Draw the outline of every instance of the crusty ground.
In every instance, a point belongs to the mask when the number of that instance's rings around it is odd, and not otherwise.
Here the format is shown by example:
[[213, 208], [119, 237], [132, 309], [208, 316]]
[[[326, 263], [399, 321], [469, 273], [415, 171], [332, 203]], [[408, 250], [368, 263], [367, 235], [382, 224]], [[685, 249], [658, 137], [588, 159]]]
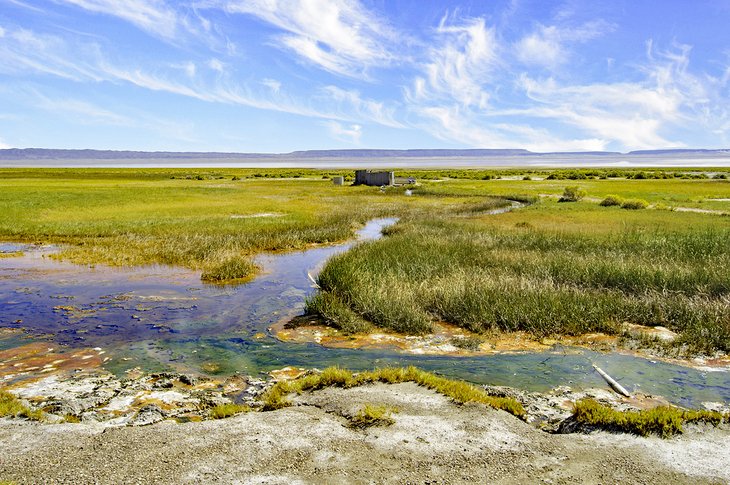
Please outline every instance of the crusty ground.
[[[0, 480], [21, 483], [318, 483], [654, 483], [730, 483], [730, 428], [696, 428], [670, 440], [604, 433], [552, 435], [539, 430], [506, 413], [475, 405], [457, 406], [441, 395], [409, 383], [394, 385], [372, 385], [344, 390], [329, 389], [297, 397], [295, 406], [274, 412], [245, 414], [222, 420], [180, 424], [170, 421], [142, 427], [111, 427], [100, 424], [67, 424], [53, 425], [0, 420]], [[396, 407], [393, 425], [362, 430], [348, 427], [348, 418], [367, 403]]]

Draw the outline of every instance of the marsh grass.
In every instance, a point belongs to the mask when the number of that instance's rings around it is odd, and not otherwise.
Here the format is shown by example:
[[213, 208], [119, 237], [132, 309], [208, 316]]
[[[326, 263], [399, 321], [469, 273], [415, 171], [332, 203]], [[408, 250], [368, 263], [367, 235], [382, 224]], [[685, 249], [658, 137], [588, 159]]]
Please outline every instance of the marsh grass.
[[258, 269], [256, 265], [248, 259], [239, 256], [226, 259], [215, 265], [203, 271], [200, 279], [206, 282], [218, 283], [247, 280], [253, 277]]
[[319, 374], [310, 374], [291, 381], [279, 381], [262, 396], [265, 411], [278, 409], [292, 405], [287, 397], [291, 394], [317, 390], [328, 387], [339, 387], [348, 388], [378, 382], [391, 384], [407, 382], [413, 382], [419, 385], [435, 391], [451, 399], [460, 404], [471, 402], [480, 403], [498, 409], [504, 410], [520, 418], [524, 418], [525, 412], [521, 404], [512, 398], [490, 396], [482, 389], [463, 381], [447, 379], [411, 366], [406, 368], [402, 367], [387, 367], [354, 374], [348, 370], [337, 367], [331, 367], [326, 369]]
[[646, 436], [653, 433], [665, 438], [684, 432], [682, 427], [683, 423], [707, 423], [717, 426], [724, 420], [729, 421], [730, 415], [724, 415], [718, 412], [702, 410], [683, 410], [666, 406], [662, 406], [647, 410], [633, 411], [616, 411], [589, 398], [576, 402], [573, 409], [573, 418], [579, 423], [598, 427], [605, 430], [626, 432]]
[[[340, 302], [339, 311], [352, 319], [357, 318], [341, 306], [346, 305], [355, 315], [376, 325], [412, 334], [427, 333], [436, 319], [452, 323], [476, 332], [525, 330], [539, 337], [558, 334], [577, 335], [589, 332], [621, 333], [623, 321], [651, 326], [662, 325], [682, 334], [675, 345], [687, 345], [695, 352], [730, 351], [730, 228], [720, 226], [669, 231], [654, 227], [625, 230], [619, 233], [559, 232], [531, 228], [527, 231], [511, 228], [485, 229], [478, 220], [457, 220], [436, 216], [426, 219], [410, 219], [400, 223], [382, 240], [364, 244], [331, 259], [319, 275], [320, 295], [313, 298]], [[309, 312], [318, 313], [318, 305], [308, 305]], [[520, 215], [524, 217], [531, 213], [525, 209]], [[336, 317], [329, 318], [337, 326]]]
[[395, 423], [395, 419], [392, 416], [393, 413], [398, 413], [398, 408], [390, 407], [383, 405], [365, 404], [362, 408], [358, 410], [356, 414], [349, 419], [350, 427], [361, 429], [377, 426], [389, 426]]

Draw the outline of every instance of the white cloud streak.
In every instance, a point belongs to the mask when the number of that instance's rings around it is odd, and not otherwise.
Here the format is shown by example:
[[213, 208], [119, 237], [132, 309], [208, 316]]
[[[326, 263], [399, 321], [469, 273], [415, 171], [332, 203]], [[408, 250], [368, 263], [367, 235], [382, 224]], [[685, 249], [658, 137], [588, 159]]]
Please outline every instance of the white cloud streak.
[[465, 107], [485, 108], [488, 104], [490, 96], [483, 86], [489, 81], [489, 73], [494, 70], [498, 61], [497, 44], [494, 30], [486, 27], [484, 19], [471, 19], [457, 25], [446, 25], [447, 19], [443, 18], [436, 32], [436, 37], [441, 42], [439, 46], [431, 49], [428, 56], [429, 60], [423, 67], [424, 75], [415, 79], [412, 89], [407, 91], [408, 96], [416, 102], [426, 102], [436, 100], [452, 100]]
[[358, 145], [362, 134], [362, 126], [357, 124], [353, 124], [346, 127], [339, 122], [330, 120], [322, 123], [329, 129], [330, 134], [335, 138], [339, 140]]
[[[166, 92], [207, 102], [246, 106], [264, 110], [283, 112], [308, 117], [343, 121], [376, 123], [392, 127], [402, 127], [394, 118], [395, 107], [362, 97], [358, 91], [346, 90], [330, 85], [321, 89], [307, 102], [292, 97], [284, 92], [281, 82], [268, 79], [261, 80], [262, 89], [255, 90], [248, 86], [239, 84], [224, 75], [222, 63], [214, 62], [208, 66], [218, 75], [211, 79], [212, 72], [206, 77], [193, 62], [168, 63], [168, 72], [158, 69], [154, 73], [143, 68], [131, 68], [112, 63], [102, 55], [100, 49], [92, 44], [77, 45], [69, 43], [57, 36], [37, 34], [23, 29], [16, 29], [5, 34], [11, 41], [0, 43], [0, 72], [14, 73], [33, 72], [83, 82], [102, 82], [127, 83], [152, 91]], [[179, 74], [180, 69], [187, 74], [183, 78]]]
[[75, 6], [91, 12], [114, 16], [131, 23], [147, 33], [167, 39], [173, 39], [179, 35], [180, 30], [188, 29], [187, 20], [182, 17], [162, 0], [127, 0], [123, 1], [115, 0], [53, 0], [57, 2]]
[[516, 57], [523, 63], [545, 67], [551, 69], [556, 69], [570, 60], [571, 50], [566, 44], [583, 43], [604, 35], [613, 29], [611, 25], [602, 21], [592, 21], [579, 26], [558, 26], [554, 25], [548, 26], [540, 25], [531, 33], [525, 36], [515, 44]]
[[387, 65], [395, 58], [387, 46], [394, 34], [385, 23], [361, 6], [357, 0], [236, 0], [223, 2], [223, 6], [227, 12], [254, 16], [286, 32], [275, 36], [274, 41], [278, 46], [294, 53], [302, 59], [332, 73], [348, 76], [362, 76], [370, 67]]

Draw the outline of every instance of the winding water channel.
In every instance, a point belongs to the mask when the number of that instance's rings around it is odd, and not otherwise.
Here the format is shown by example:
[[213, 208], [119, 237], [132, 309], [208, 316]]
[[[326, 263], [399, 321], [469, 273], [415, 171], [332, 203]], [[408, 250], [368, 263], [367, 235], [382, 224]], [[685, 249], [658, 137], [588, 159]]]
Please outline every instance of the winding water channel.
[[[578, 348], [555, 347], [550, 351], [471, 356], [413, 355], [390, 349], [333, 349], [314, 344], [281, 342], [266, 331], [272, 324], [301, 314], [306, 296], [315, 290], [307, 273], [315, 273], [331, 255], [350, 249], [354, 242], [282, 254], [264, 254], [257, 259], [265, 271], [251, 282], [234, 288], [201, 284], [199, 273], [179, 268], [156, 266], [135, 269], [81, 266], [49, 259], [56, 247], [0, 244], [0, 252], [24, 251], [22, 256], [0, 258], [0, 327], [23, 328], [30, 335], [66, 349], [101, 348], [106, 352], [105, 369], [120, 374], [136, 366], [146, 371], [170, 370], [230, 374], [235, 372], [254, 374], [290, 365], [321, 368], [336, 364], [356, 370], [385, 365], [412, 365], [478, 383], [510, 386], [543, 392], [559, 385], [569, 385], [575, 389], [606, 386], [590, 365], [595, 362], [630, 390], [660, 395], [683, 406], [698, 406], [707, 401], [730, 402], [730, 372], [719, 371], [709, 372], [623, 354], [606, 354]], [[359, 242], [379, 238], [381, 229], [395, 221], [391, 218], [370, 221], [358, 234]], [[13, 336], [0, 338], [0, 351], [26, 344], [28, 339]]]

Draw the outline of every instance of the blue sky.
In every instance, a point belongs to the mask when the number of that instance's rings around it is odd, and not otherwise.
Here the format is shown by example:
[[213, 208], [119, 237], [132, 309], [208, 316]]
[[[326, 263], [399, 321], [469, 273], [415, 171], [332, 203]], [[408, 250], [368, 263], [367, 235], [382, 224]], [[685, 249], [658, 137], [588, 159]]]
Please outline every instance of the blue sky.
[[501, 1], [355, 0], [0, 0], [0, 147], [29, 147], [196, 151], [282, 152], [295, 150], [341, 148], [523, 148], [538, 151], [630, 150], [673, 147], [727, 148], [730, 141], [730, 0]]

